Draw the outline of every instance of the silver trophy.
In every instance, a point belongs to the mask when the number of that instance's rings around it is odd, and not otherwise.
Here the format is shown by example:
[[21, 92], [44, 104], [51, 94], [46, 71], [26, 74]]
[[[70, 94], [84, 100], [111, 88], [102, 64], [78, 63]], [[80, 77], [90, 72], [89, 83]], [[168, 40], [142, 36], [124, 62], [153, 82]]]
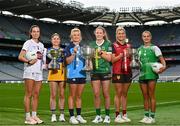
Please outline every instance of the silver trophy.
[[82, 54], [85, 59], [85, 66], [83, 70], [87, 72], [89, 72], [93, 70], [92, 58], [93, 58], [95, 51], [95, 49], [90, 47], [91, 46], [85, 46], [81, 48]]
[[139, 64], [138, 57], [137, 50], [133, 48], [134, 49], [131, 49], [132, 60], [131, 61], [130, 65], [132, 69], [139, 69]]
[[57, 59], [63, 56], [63, 49], [61, 48], [57, 49], [52, 49], [47, 52], [48, 53], [47, 56], [50, 60], [51, 59], [50, 63], [48, 65], [48, 69], [51, 70], [59, 70], [60, 69], [60, 65], [57, 61]]

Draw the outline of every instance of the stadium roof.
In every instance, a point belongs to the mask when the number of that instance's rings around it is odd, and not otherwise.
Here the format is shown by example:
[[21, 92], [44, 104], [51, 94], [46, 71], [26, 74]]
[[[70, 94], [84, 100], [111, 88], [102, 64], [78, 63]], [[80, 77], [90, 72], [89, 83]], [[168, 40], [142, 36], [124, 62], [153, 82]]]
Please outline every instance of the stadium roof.
[[140, 24], [143, 24], [150, 21], [160, 21], [171, 22], [175, 20], [180, 19], [180, 7], [168, 8], [157, 9], [146, 11], [144, 11], [140, 9], [136, 9], [130, 12], [126, 10], [122, 10], [121, 12], [113, 12], [108, 9], [110, 8], [104, 7], [100, 7], [100, 6], [84, 8], [82, 4], [78, 2], [74, 1], [72, 1], [68, 4], [61, 1], [56, 2], [53, 0], [0, 0], [0, 11], [8, 11], [14, 13], [12, 14], [21, 15], [29, 15], [37, 19], [45, 18], [49, 18], [54, 19], [58, 21], [63, 22], [68, 20], [72, 20], [82, 22], [86, 24], [88, 24], [94, 22], [99, 22], [110, 23], [114, 25], [118, 23], [125, 22], [136, 22]]

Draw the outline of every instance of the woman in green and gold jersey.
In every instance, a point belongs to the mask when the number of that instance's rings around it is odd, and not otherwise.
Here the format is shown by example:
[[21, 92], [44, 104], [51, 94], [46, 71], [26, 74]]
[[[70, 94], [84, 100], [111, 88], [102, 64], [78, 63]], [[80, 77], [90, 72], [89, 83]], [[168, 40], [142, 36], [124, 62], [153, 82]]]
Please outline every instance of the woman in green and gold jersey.
[[[110, 123], [109, 111], [110, 103], [110, 88], [111, 72], [111, 68], [110, 63], [111, 59], [112, 49], [111, 42], [109, 41], [107, 36], [106, 31], [103, 27], [100, 26], [96, 28], [94, 33], [96, 38], [96, 40], [91, 43], [91, 47], [95, 49], [95, 52], [93, 60], [93, 70], [91, 74], [91, 82], [93, 90], [94, 95], [94, 99], [96, 111], [96, 116], [94, 120], [91, 122], [95, 123], [99, 123], [103, 121], [105, 123]], [[102, 90], [105, 101], [105, 113], [106, 115], [104, 121], [103, 120], [101, 116], [100, 105], [100, 90], [102, 86]]]

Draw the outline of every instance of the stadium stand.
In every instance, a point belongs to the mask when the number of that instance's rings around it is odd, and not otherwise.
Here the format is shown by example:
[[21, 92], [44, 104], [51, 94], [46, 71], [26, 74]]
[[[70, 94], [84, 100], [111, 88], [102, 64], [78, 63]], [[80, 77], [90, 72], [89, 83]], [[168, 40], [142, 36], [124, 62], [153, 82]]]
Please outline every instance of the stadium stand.
[[[15, 61], [7, 62], [9, 61], [4, 61], [0, 62], [0, 67], [1, 65], [0, 70], [0, 81], [20, 81], [22, 80], [23, 72], [23, 63], [22, 63]], [[47, 78], [48, 72], [45, 70], [44, 69], [43, 80], [47, 80]]]
[[[62, 37], [63, 42], [65, 43], [69, 41], [69, 37], [70, 31], [73, 27], [78, 27], [81, 29], [83, 37], [83, 41], [89, 41], [93, 40], [94, 37], [93, 32], [95, 28], [94, 26], [87, 26], [85, 25], [75, 26], [64, 24], [54, 23], [50, 23], [28, 19], [22, 19], [15, 17], [6, 17], [1, 15], [0, 18], [0, 22], [4, 22], [0, 24], [0, 35], [3, 37], [17, 40], [18, 39], [25, 41], [28, 37], [28, 31], [29, 27], [33, 24], [38, 24], [41, 28], [42, 34], [41, 32], [43, 42], [48, 43], [50, 42], [50, 36], [55, 32], [59, 33]], [[161, 26], [144, 26], [126, 27], [127, 32], [127, 36], [128, 36], [133, 45], [138, 47], [141, 43], [141, 35], [142, 31], [146, 30], [150, 30], [152, 32], [153, 38], [154, 43], [160, 45], [162, 44], [179, 43], [180, 39], [179, 32], [180, 34], [180, 25], [178, 24], [165, 24]], [[116, 26], [107, 26], [106, 29], [107, 29], [108, 35], [111, 41], [115, 41], [115, 36], [114, 34]]]
[[[83, 8], [79, 6], [79, 3], [67, 4], [61, 2], [57, 3], [52, 1], [44, 0], [31, 0], [29, 5], [25, 5], [30, 1], [26, 0], [19, 0], [19, 2], [15, 2], [10, 0], [1, 0], [0, 3], [0, 69], [0, 80], [22, 80], [23, 64], [18, 62], [17, 58], [21, 48], [23, 44], [28, 38], [28, 31], [31, 25], [36, 24], [40, 26], [41, 30], [41, 39], [46, 48], [50, 46], [50, 38], [52, 34], [56, 32], [60, 34], [64, 45], [68, 44], [70, 40], [69, 37], [71, 28], [78, 27], [82, 30], [82, 43], [86, 44], [95, 39], [94, 30], [97, 25], [90, 25], [90, 23], [95, 22], [104, 22], [111, 23], [111, 26], [104, 26], [107, 31], [110, 40], [113, 42], [115, 41], [115, 31], [117, 23], [126, 22], [137, 22], [141, 25], [135, 26], [125, 26], [128, 38], [130, 42], [133, 46], [135, 48], [139, 47], [142, 43], [141, 37], [141, 33], [145, 30], [151, 31], [153, 38], [153, 43], [159, 46], [162, 50], [163, 54], [167, 60], [168, 64], [173, 64], [164, 73], [160, 75], [161, 80], [179, 80], [180, 72], [180, 24], [172, 23], [175, 19], [180, 19], [180, 7], [150, 10], [146, 12], [140, 10], [132, 12], [110, 12], [108, 8], [104, 7], [97, 7]], [[167, 21], [167, 24], [159, 25], [143, 25], [149, 21], [156, 21], [158, 20]], [[67, 20], [71, 20], [83, 22], [85, 24], [66, 24], [62, 22]], [[38, 20], [45, 17], [53, 18], [57, 20], [57, 22], [52, 22]], [[33, 17], [32, 19], [28, 18], [23, 18], [18, 15], [25, 15], [27, 14]], [[15, 14], [13, 15], [6, 15], [1, 11], [9, 11]], [[47, 71], [45, 71], [44, 76], [45, 81], [47, 77]], [[134, 80], [137, 80], [137, 76]]]

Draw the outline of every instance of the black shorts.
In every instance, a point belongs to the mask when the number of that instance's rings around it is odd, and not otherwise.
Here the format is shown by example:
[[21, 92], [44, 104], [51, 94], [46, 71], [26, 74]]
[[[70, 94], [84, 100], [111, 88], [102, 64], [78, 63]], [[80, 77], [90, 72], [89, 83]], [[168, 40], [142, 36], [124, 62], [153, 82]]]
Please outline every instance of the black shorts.
[[111, 80], [111, 74], [109, 73], [94, 73], [96, 74], [91, 74], [91, 81], [99, 80], [102, 81], [107, 80]]
[[153, 81], [157, 82], [157, 80], [155, 79], [147, 79], [145, 80], [139, 80], [139, 83], [142, 84], [148, 84], [150, 82], [148, 81]]
[[132, 79], [132, 74], [113, 74], [112, 79], [112, 83], [131, 83]]
[[86, 82], [86, 78], [68, 78], [67, 81], [67, 83], [72, 84], [85, 84]]

